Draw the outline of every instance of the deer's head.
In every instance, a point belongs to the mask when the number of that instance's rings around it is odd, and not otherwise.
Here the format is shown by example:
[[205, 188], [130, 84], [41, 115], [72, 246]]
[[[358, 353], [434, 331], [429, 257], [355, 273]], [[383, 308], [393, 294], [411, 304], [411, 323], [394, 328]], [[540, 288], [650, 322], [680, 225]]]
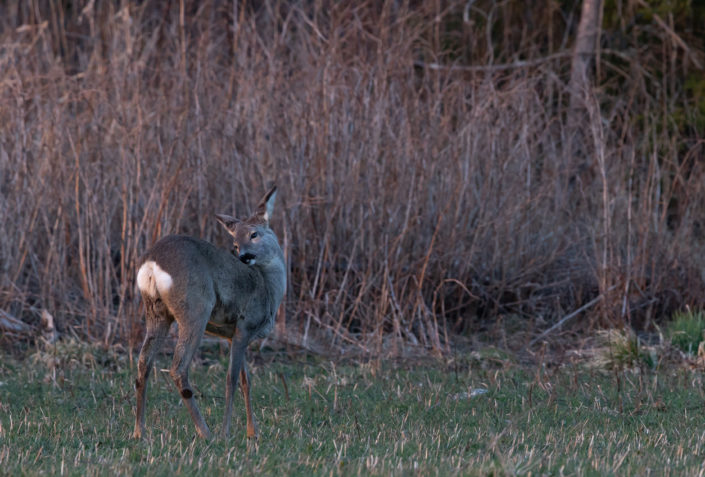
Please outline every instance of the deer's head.
[[245, 219], [238, 219], [228, 215], [216, 214], [217, 219], [226, 229], [233, 239], [234, 254], [244, 263], [251, 266], [258, 264], [265, 266], [281, 252], [275, 235], [269, 227], [269, 220], [272, 214], [276, 192], [276, 187], [272, 187], [262, 199], [253, 215]]

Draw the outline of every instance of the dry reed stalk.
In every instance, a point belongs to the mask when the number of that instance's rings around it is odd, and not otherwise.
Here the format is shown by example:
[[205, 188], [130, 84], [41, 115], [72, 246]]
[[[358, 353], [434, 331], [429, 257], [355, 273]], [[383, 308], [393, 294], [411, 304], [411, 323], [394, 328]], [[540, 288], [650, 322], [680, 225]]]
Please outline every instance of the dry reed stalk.
[[[403, 355], [418, 346], [447, 353], [454, 333], [469, 333], [486, 322], [509, 316], [545, 328], [603, 294], [600, 311], [585, 310], [583, 324], [629, 320], [637, 325], [662, 317], [678, 306], [704, 304], [702, 218], [705, 204], [703, 131], [688, 125], [700, 119], [697, 99], [685, 86], [684, 72], [701, 53], [681, 30], [676, 31], [688, 54], [668, 30], [631, 26], [651, 43], [629, 57], [615, 44], [603, 48], [586, 131], [594, 140], [567, 179], [563, 169], [571, 38], [578, 12], [576, 5], [475, 2], [428, 2], [413, 6], [391, 2], [229, 2], [180, 0], [176, 3], [97, 2], [70, 9], [62, 2], [9, 2], [0, 7], [0, 217], [5, 225], [0, 238], [0, 308], [35, 325], [34, 309], [48, 308], [61, 328], [108, 342], [138, 342], [141, 325], [134, 292], [134, 265], [141, 252], [164, 233], [188, 233], [226, 244], [210, 217], [217, 212], [240, 212], [247, 199], [276, 178], [286, 210], [272, 221], [285, 242], [290, 276], [287, 304], [276, 325], [279, 335], [319, 337], [333, 348]], [[536, 28], [520, 27], [528, 15]]]

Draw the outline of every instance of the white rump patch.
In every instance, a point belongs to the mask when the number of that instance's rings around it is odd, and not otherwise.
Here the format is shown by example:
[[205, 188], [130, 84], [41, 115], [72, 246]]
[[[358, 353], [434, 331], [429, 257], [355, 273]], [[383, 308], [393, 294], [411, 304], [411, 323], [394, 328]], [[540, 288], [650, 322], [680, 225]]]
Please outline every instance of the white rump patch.
[[156, 262], [149, 260], [142, 265], [139, 270], [137, 276], [137, 285], [140, 290], [152, 297], [156, 297], [157, 293], [162, 294], [166, 293], [171, 287], [173, 283], [172, 276], [162, 269]]

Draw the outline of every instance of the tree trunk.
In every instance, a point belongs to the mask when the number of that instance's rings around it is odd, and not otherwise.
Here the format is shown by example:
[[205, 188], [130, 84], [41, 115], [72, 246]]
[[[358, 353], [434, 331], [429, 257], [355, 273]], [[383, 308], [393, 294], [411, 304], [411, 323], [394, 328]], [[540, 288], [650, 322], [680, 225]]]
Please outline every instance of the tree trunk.
[[567, 117], [567, 131], [565, 147], [564, 163], [570, 183], [578, 179], [575, 175], [586, 169], [580, 165], [585, 161], [587, 143], [584, 133], [588, 129], [587, 124], [588, 118], [587, 103], [592, 85], [592, 68], [597, 47], [600, 28], [600, 15], [602, 0], [584, 0], [582, 6], [574, 50], [572, 57], [571, 75], [569, 85], [569, 107]]
[[571, 113], [577, 109], [584, 109], [584, 97], [589, 90], [591, 76], [590, 71], [596, 51], [600, 27], [599, 20], [602, 0], [584, 0], [583, 2], [572, 61], [571, 76], [569, 85], [570, 91], [570, 107]]

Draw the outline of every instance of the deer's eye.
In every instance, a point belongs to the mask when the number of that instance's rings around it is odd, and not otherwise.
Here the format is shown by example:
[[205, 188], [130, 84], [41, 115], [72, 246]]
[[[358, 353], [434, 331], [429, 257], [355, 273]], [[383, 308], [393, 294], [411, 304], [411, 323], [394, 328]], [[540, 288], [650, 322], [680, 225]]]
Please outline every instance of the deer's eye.
[[234, 248], [234, 250], [237, 254], [239, 251], [239, 246], [236, 242], [233, 246]]
[[256, 239], [254, 238], [258, 237], [258, 232], [254, 231], [256, 232], [254, 232], [250, 235], [250, 239]]

